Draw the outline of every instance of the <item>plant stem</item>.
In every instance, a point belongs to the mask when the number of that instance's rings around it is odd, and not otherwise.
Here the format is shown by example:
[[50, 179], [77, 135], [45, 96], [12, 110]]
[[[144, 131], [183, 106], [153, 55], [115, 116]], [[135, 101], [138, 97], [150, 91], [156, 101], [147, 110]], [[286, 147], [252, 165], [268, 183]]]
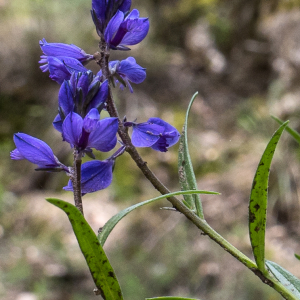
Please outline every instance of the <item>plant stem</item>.
[[[281, 294], [286, 300], [299, 300], [275, 278], [268, 274], [264, 274], [260, 271], [258, 269], [255, 263], [232, 245], [208, 225], [206, 221], [200, 218], [179, 200], [173, 196], [166, 199], [171, 203], [175, 209], [183, 214], [206, 235], [214, 241], [253, 272], [257, 276], [261, 279], [263, 283], [267, 284]], [[165, 186], [148, 167], [146, 162], [142, 159], [135, 147], [132, 145], [130, 137], [120, 118], [112, 96], [110, 84], [109, 87], [109, 92], [107, 102], [107, 110], [111, 117], [115, 117], [118, 118], [119, 124], [118, 134], [126, 147], [126, 150], [147, 179], [148, 179], [155, 189], [156, 189], [163, 195], [171, 192], [165, 187]], [[109, 58], [109, 53], [105, 41], [101, 41], [99, 45], [101, 52], [101, 59], [96, 62], [100, 65], [104, 79], [109, 79], [110, 76], [108, 64]]]
[[73, 173], [71, 179], [72, 180], [74, 199], [75, 205], [82, 214], [83, 214], [82, 198], [81, 187], [81, 163], [82, 165], [81, 154], [76, 150], [74, 150], [74, 158]]

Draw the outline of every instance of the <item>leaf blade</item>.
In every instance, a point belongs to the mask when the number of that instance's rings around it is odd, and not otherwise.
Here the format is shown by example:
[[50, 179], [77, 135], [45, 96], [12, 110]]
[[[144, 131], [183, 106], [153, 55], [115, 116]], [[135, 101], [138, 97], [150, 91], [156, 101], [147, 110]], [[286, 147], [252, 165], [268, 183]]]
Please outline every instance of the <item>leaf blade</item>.
[[262, 156], [256, 171], [253, 182], [250, 196], [249, 207], [249, 232], [251, 244], [256, 263], [259, 270], [266, 273], [265, 264], [265, 238], [266, 218], [267, 208], [268, 188], [268, 184], [270, 168], [273, 156], [278, 142], [284, 129], [287, 127], [288, 122], [284, 122], [274, 134], [268, 144]]
[[[296, 131], [290, 127], [288, 126], [287, 125], [286, 130], [293, 138], [294, 138], [296, 142], [298, 142], [299, 145], [300, 143], [300, 134]], [[284, 124], [284, 121], [283, 121], [278, 118], [274, 116], [270, 116], [281, 125]]]
[[[196, 92], [192, 97], [189, 104], [186, 114], [185, 121], [183, 126], [182, 133], [180, 139], [178, 155], [178, 169], [180, 186], [183, 191], [188, 190], [197, 190], [197, 184], [195, 175], [189, 152], [187, 134], [187, 129], [189, 113], [192, 105], [195, 99], [199, 92]], [[202, 219], [204, 219], [204, 217], [201, 199], [198, 193], [193, 195], [185, 195], [184, 198], [190, 209], [195, 210], [198, 216]]]
[[277, 279], [280, 282], [288, 289], [297, 297], [300, 299], [300, 280], [295, 276], [283, 268], [279, 265], [271, 261], [266, 260], [266, 264], [267, 266], [270, 271]]
[[200, 194], [213, 194], [217, 195], [220, 194], [216, 192], [197, 190], [192, 190], [188, 191], [180, 191], [167, 194], [156, 197], [136, 204], [124, 209], [109, 219], [103, 227], [101, 231], [98, 235], [98, 239], [100, 243], [103, 247], [106, 240], [110, 233], [120, 220], [124, 218], [129, 213], [137, 208], [153, 202], [173, 196], [180, 195], [185, 195], [197, 193]]
[[73, 205], [60, 199], [50, 198], [46, 198], [47, 201], [63, 210], [67, 215], [77, 239], [81, 250], [85, 258], [96, 286], [105, 300], [123, 300], [122, 292], [113, 269], [109, 262], [107, 257], [97, 238], [97, 237], [92, 229], [78, 209]]

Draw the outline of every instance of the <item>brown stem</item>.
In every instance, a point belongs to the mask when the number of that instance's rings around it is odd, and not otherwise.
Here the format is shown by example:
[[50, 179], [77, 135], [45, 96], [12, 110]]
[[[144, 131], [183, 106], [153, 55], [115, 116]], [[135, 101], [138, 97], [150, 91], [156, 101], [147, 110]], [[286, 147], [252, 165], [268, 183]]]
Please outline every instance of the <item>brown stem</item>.
[[82, 197], [81, 188], [81, 165], [82, 161], [81, 158], [81, 154], [79, 154], [77, 150], [74, 150], [74, 160], [73, 173], [71, 179], [72, 180], [74, 199], [75, 205], [79, 210], [83, 215]]

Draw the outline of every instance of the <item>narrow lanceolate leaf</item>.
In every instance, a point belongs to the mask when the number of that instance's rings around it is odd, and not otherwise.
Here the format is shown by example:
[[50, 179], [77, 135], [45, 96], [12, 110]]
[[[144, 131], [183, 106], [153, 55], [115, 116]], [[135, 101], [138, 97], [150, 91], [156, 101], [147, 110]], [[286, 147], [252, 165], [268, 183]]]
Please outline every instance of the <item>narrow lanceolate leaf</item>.
[[[181, 297], [167, 296], [161, 296], [163, 297], [147, 298], [144, 300], [196, 300], [198, 299], [190, 298]], [[198, 300], [200, 300], [199, 298]]]
[[300, 255], [299, 255], [295, 253], [294, 255], [299, 261], [300, 259]]
[[[193, 96], [190, 102], [187, 110], [186, 115], [185, 121], [180, 139], [178, 158], [178, 164], [179, 180], [182, 191], [189, 190], [197, 190], [197, 184], [190, 156], [188, 147], [187, 130], [188, 118], [191, 107], [198, 93], [197, 91]], [[198, 194], [192, 195], [184, 195], [184, 199], [186, 204], [190, 209], [195, 210], [197, 214], [200, 218], [204, 219], [204, 217], [201, 200]]]
[[[286, 126], [286, 130], [295, 140], [297, 142], [300, 144], [300, 134], [296, 131], [290, 127], [288, 126]], [[274, 116], [271, 117], [281, 125], [285, 122], [281, 120]]]
[[220, 194], [216, 192], [207, 191], [195, 190], [191, 190], [189, 191], [180, 191], [167, 194], [148, 200], [139, 203], [129, 207], [121, 211], [108, 220], [108, 221], [101, 230], [99, 234], [98, 235], [98, 239], [103, 248], [103, 246], [107, 238], [113, 229], [122, 218], [123, 218], [132, 211], [139, 207], [146, 205], [159, 200], [173, 196], [180, 195], [202, 194]]
[[300, 280], [292, 274], [277, 264], [271, 261], [266, 261], [266, 264], [271, 273], [276, 277], [278, 281], [279, 281], [288, 289], [299, 299], [300, 299]]
[[121, 300], [123, 299], [120, 287], [113, 269], [108, 260], [108, 259], [95, 234], [78, 209], [73, 205], [67, 202], [58, 199], [48, 198], [47, 201], [63, 210], [67, 215], [70, 221], [82, 252], [85, 258], [98, 291], [105, 300]]
[[260, 271], [265, 272], [265, 240], [266, 218], [267, 208], [268, 186], [269, 174], [271, 162], [278, 142], [283, 131], [289, 122], [285, 122], [274, 134], [267, 146], [264, 152], [259, 164], [253, 181], [249, 205], [249, 231], [252, 248], [256, 263]]

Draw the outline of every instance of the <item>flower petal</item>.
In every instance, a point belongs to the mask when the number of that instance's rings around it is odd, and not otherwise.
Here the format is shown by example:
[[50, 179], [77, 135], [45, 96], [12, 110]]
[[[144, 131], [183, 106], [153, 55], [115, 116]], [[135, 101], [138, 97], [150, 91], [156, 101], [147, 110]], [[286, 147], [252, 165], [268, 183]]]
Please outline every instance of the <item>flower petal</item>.
[[105, 20], [106, 4], [106, 0], [92, 0], [92, 8], [95, 12], [98, 20], [101, 24], [101, 27], [103, 23], [104, 25]]
[[73, 111], [74, 104], [73, 99], [73, 94], [69, 82], [65, 80], [62, 84], [58, 95], [58, 102], [59, 106], [62, 110], [65, 116], [69, 114], [72, 110]]
[[61, 133], [62, 133], [62, 126], [63, 122], [59, 114], [57, 114], [52, 124], [53, 124], [54, 128]]
[[109, 45], [110, 43], [110, 42], [114, 36], [114, 35], [120, 26], [122, 22], [124, 19], [124, 14], [122, 11], [118, 10], [114, 16], [111, 19], [108, 24], [104, 34], [105, 38], [105, 40]]
[[22, 159], [26, 159], [31, 162], [38, 165], [39, 168], [53, 168], [60, 167], [60, 164], [57, 159], [54, 155], [50, 147], [43, 141], [33, 137], [24, 133], [18, 133], [14, 135], [14, 141], [17, 148], [11, 152], [11, 158], [18, 160]]
[[177, 129], [168, 123], [163, 120], [159, 118], [149, 118], [148, 122], [159, 125], [164, 127], [164, 131], [160, 138], [156, 143], [151, 146], [152, 149], [159, 151], [166, 152], [168, 148], [172, 146], [177, 143], [180, 137], [180, 134]]
[[144, 81], [146, 77], [146, 69], [137, 64], [135, 59], [133, 57], [129, 57], [125, 60], [122, 60], [117, 71], [119, 74], [127, 77], [129, 81], [134, 82], [132, 83], [138, 84]]
[[93, 55], [87, 54], [80, 48], [75, 45], [71, 44], [57, 43], [49, 43], [44, 39], [43, 39], [39, 42], [41, 49], [45, 55], [57, 57], [58, 56], [62, 56], [74, 58], [80, 61], [80, 62], [84, 62], [93, 59]]
[[97, 109], [96, 108], [92, 108], [85, 117], [83, 121], [83, 127], [85, 131], [89, 133], [95, 130], [96, 127], [98, 122], [99, 122], [100, 116], [100, 115]]
[[133, 126], [132, 140], [132, 144], [137, 147], [149, 147], [156, 143], [160, 137], [160, 133], [161, 135], [164, 131], [164, 127], [160, 126], [152, 123], [146, 122], [145, 123], [135, 124]]
[[83, 120], [81, 116], [76, 113], [72, 112], [66, 116], [66, 117], [62, 125], [62, 135], [64, 140], [71, 144], [71, 147], [77, 146], [79, 142], [82, 132], [83, 124]]
[[95, 130], [90, 134], [88, 143], [88, 147], [93, 148], [94, 148], [100, 151], [105, 152], [112, 150], [115, 146], [117, 142], [116, 134], [118, 129], [118, 122], [117, 118], [106, 118], [104, 119], [99, 121], [97, 125]]
[[91, 102], [89, 103], [87, 111], [88, 111], [93, 108], [97, 108], [98, 109], [102, 103], [103, 103], [107, 100], [108, 94], [108, 80], [105, 80], [101, 85], [98, 91], [94, 97], [93, 98]]
[[[109, 160], [101, 161], [95, 160], [84, 163], [81, 168], [81, 184], [82, 194], [90, 193], [107, 188], [111, 184], [112, 180], [112, 175], [114, 160], [108, 159]], [[64, 189], [69, 191], [73, 191], [73, 188], [71, 180], [69, 180], [68, 185]]]
[[120, 44], [121, 45], [134, 45], [139, 43], [145, 38], [148, 33], [150, 24], [148, 18], [140, 18], [132, 20], [133, 19], [131, 19], [127, 21], [127, 27], [128, 31], [123, 38]]

